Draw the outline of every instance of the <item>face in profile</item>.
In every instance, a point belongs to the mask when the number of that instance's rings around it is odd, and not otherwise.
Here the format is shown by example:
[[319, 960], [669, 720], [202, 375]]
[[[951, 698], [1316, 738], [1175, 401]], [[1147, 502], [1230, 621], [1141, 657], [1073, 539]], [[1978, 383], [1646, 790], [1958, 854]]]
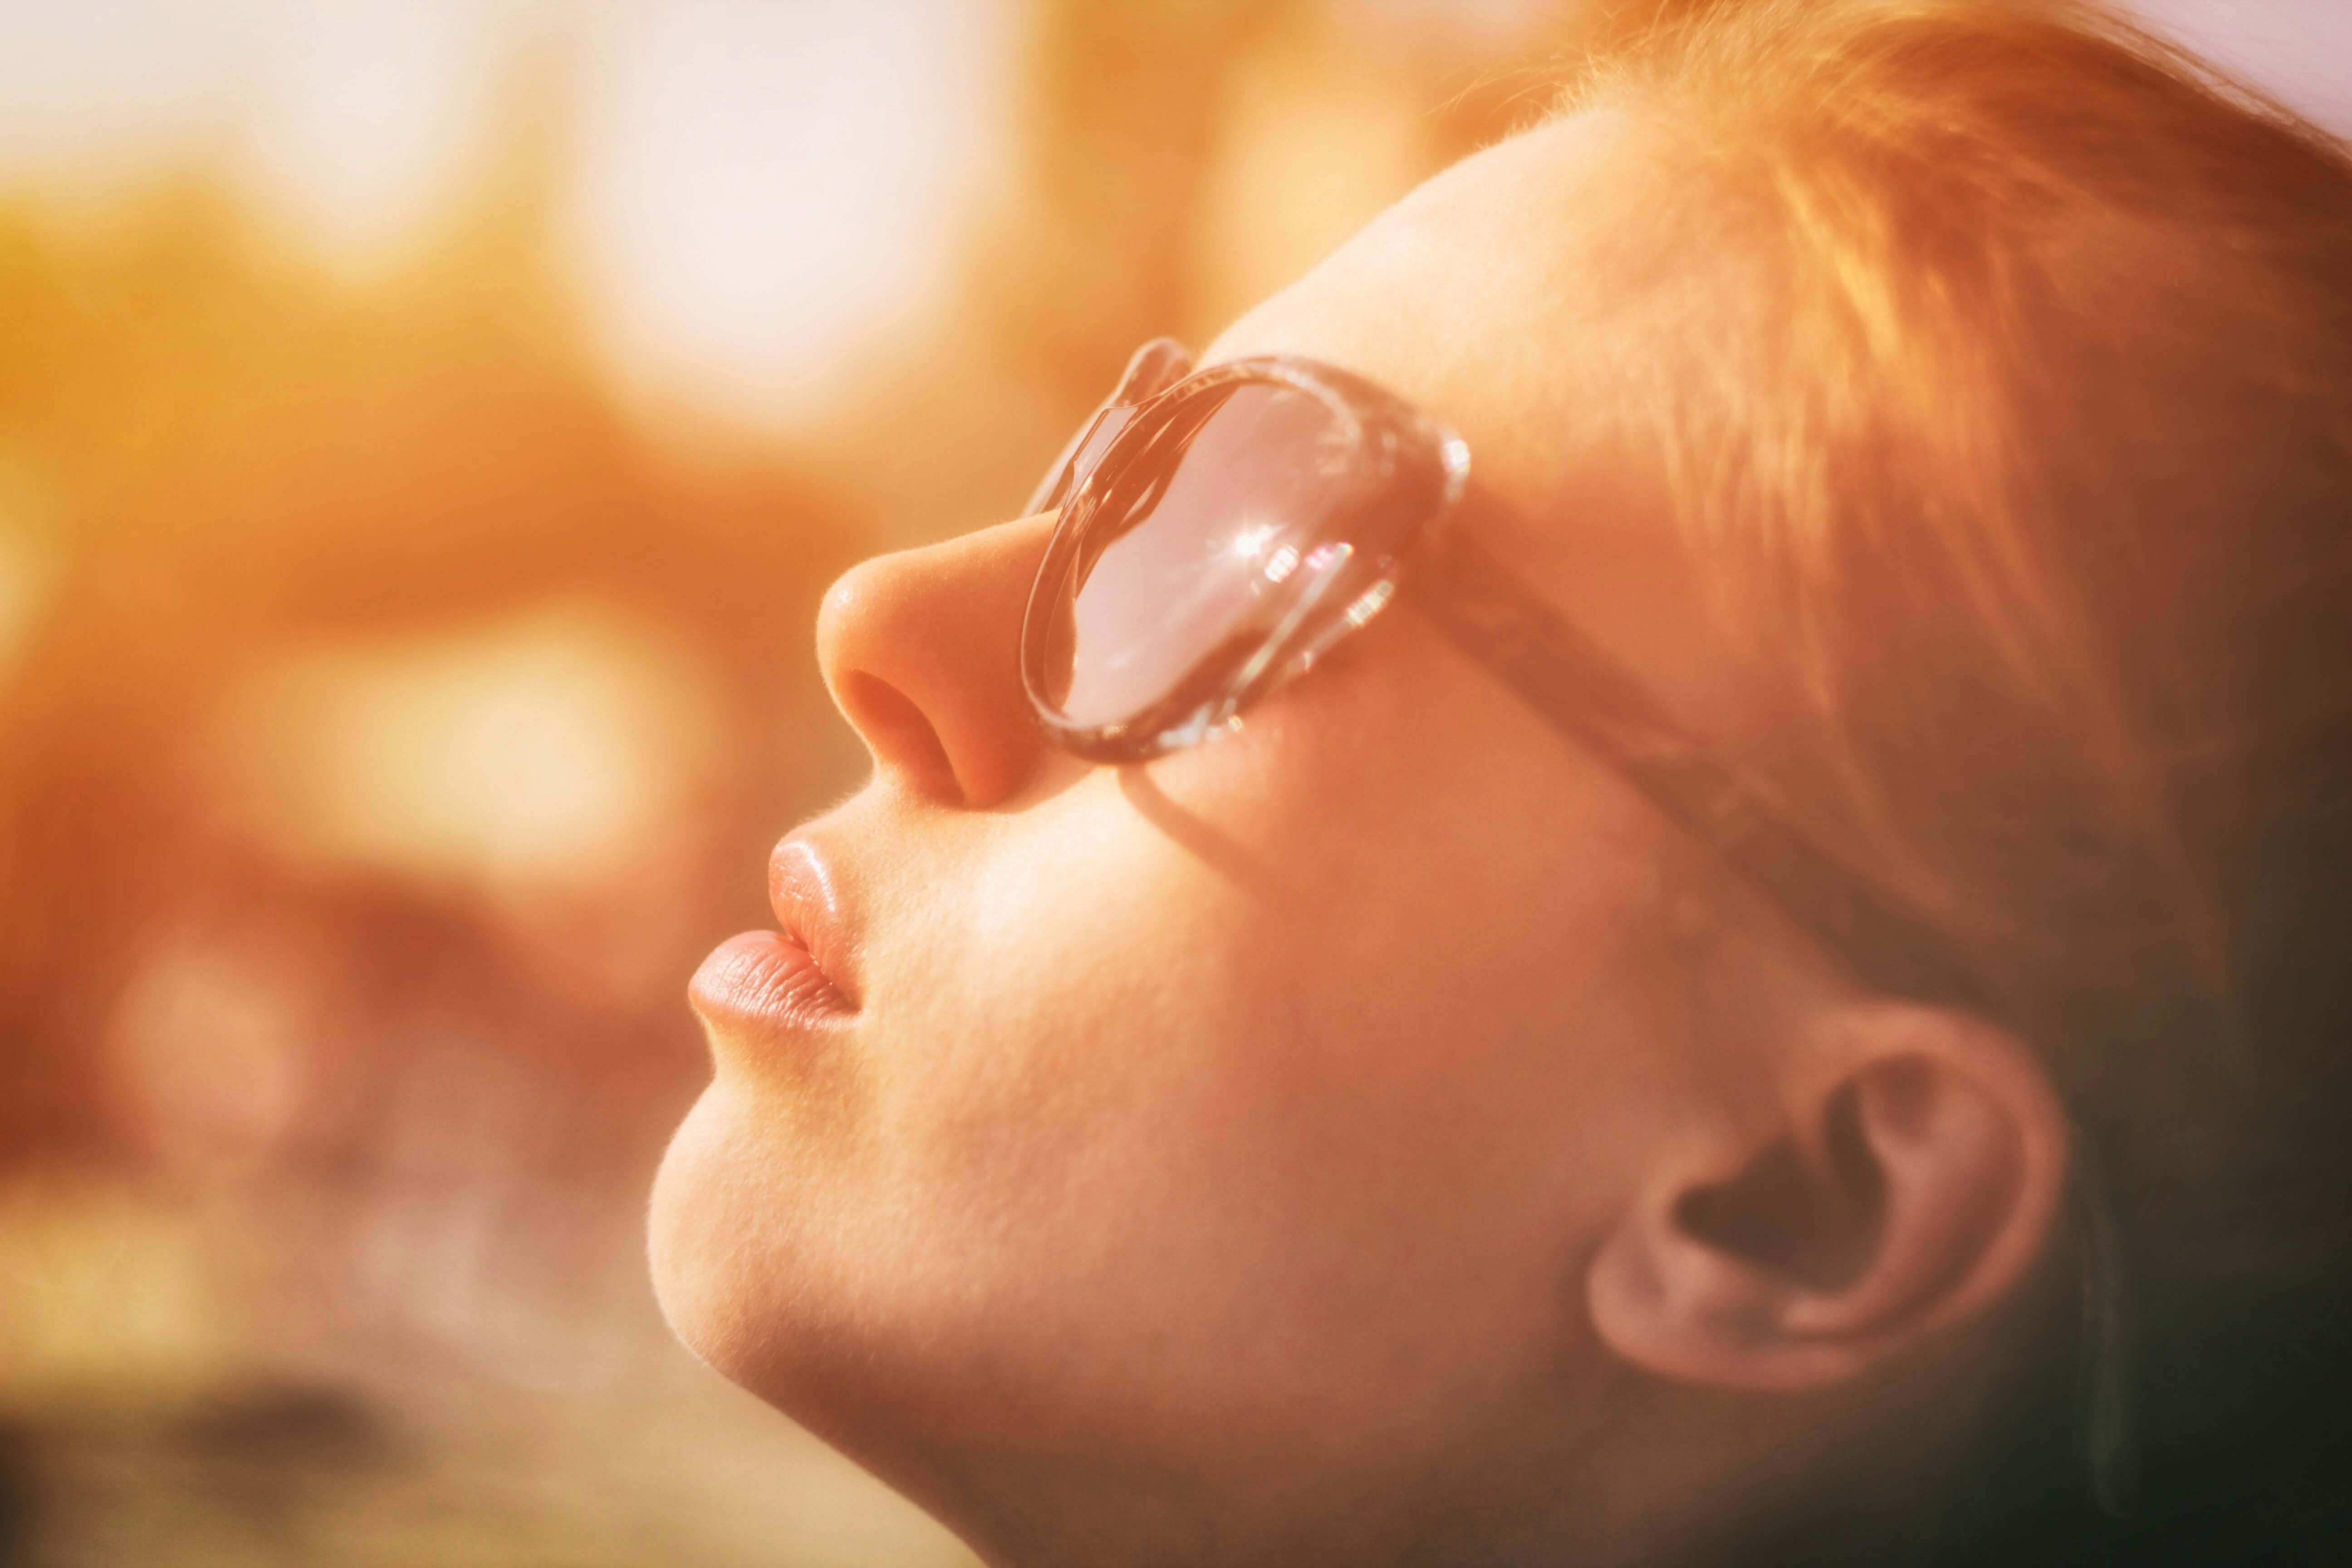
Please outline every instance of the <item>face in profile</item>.
[[[829, 594], [817, 629], [824, 678], [875, 763], [866, 789], [779, 845], [770, 871], [780, 928], [723, 945], [694, 982], [715, 1079], [675, 1138], [654, 1195], [652, 1255], [663, 1308], [687, 1343], [1007, 1562], [1386, 1561], [1433, 1550], [1596, 1563], [1696, 1547], [1792, 1475], [1913, 1452], [1968, 1405], [1954, 1393], [2002, 1352], [1996, 1304], [2022, 1300], [2059, 1226], [2064, 1121], [2034, 1058], [2006, 1034], [1961, 1012], [1874, 996], [1620, 776], [1439, 632], [1406, 593], [1204, 743], [1119, 765], [1074, 756], [1039, 730], [1021, 679], [1021, 621], [1056, 519], [1046, 513], [859, 566]], [[1626, 125], [1600, 114], [1557, 121], [1479, 154], [1427, 184], [1211, 345], [1201, 363], [1293, 355], [1362, 375], [1460, 431], [1476, 482], [1452, 524], [1700, 733], [1734, 737], [1769, 699], [1716, 633], [1692, 558], [1659, 517], [1657, 461], [1622, 410], [1667, 312], [1597, 307], [1654, 241], [1653, 154]]]

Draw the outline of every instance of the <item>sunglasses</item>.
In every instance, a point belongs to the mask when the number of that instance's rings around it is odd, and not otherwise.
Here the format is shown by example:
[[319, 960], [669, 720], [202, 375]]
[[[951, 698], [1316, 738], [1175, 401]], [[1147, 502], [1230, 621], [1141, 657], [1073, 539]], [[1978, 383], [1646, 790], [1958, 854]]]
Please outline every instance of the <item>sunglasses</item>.
[[[1292, 356], [1247, 358], [1193, 373], [1191, 354], [1164, 338], [1137, 352], [1116, 390], [1065, 451], [1024, 514], [1059, 511], [1024, 613], [1019, 659], [1036, 721], [1055, 745], [1097, 763], [1137, 763], [1206, 740], [1404, 595], [1458, 648], [1612, 770], [1791, 917], [1874, 991], [1999, 1012], [1979, 975], [1907, 905], [1808, 832], [1767, 784], [1721, 758], [1678, 724], [1628, 671], [1450, 524], [1469, 488], [1470, 450], [1458, 433], [1392, 394], [1346, 370]], [[2075, 1126], [2077, 1221], [2083, 1236], [2084, 1377], [2078, 1426], [2098, 1503], [2116, 1516], [2131, 1512], [2135, 1469], [2129, 1408], [2127, 1283], [2086, 1136]]]
[[1133, 763], [1202, 742], [1299, 674], [1403, 594], [1453, 642], [1719, 856], [1878, 989], [1925, 999], [1973, 1001], [1979, 989], [1969, 970], [1901, 902], [1809, 835], [1765, 784], [1722, 760], [1678, 725], [1628, 672], [1451, 524], [1469, 487], [1470, 448], [1454, 430], [1385, 389], [1340, 368], [1291, 356], [1243, 359], [1194, 373], [1186, 350], [1163, 338], [1137, 352], [1115, 392], [1067, 447], [1027, 510], [1060, 514], [1029, 597], [1021, 637], [1022, 677], [1038, 724], [1056, 745], [1097, 763]]

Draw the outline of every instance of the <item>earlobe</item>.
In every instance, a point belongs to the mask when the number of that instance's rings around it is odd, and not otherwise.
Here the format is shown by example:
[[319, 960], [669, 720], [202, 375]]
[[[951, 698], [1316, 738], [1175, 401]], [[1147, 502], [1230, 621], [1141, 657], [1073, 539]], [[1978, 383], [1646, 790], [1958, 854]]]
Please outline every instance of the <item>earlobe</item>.
[[1822, 1034], [1793, 1056], [1771, 1131], [1743, 1145], [1730, 1137], [1669, 1153], [1597, 1253], [1588, 1277], [1588, 1303], [1597, 1332], [1619, 1355], [1664, 1377], [1744, 1389], [1799, 1389], [1836, 1384], [1999, 1300], [2022, 1283], [2055, 1226], [2066, 1175], [2066, 1120], [2044, 1068], [2014, 1037], [1969, 1014], [1908, 1004], [1841, 1005]]

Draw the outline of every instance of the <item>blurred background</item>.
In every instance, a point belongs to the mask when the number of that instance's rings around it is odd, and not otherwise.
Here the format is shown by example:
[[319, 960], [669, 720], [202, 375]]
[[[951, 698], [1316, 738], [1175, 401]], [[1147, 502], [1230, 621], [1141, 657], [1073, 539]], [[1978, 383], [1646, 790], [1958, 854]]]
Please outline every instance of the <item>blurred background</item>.
[[[1139, 341], [1169, 331], [1199, 343], [1432, 170], [1542, 112], [1562, 61], [1658, 0], [0, 0], [0, 1564], [946, 1564], [970, 1561], [935, 1528], [674, 1347], [643, 1279], [640, 1206], [665, 1138], [705, 1074], [683, 980], [719, 937], [766, 922], [763, 855], [784, 827], [857, 784], [864, 757], [817, 684], [808, 631], [822, 586], [858, 556], [1002, 521]], [[2342, 131], [2352, 118], [2352, 9], [2327, 0], [2151, 0], [2142, 9]]]

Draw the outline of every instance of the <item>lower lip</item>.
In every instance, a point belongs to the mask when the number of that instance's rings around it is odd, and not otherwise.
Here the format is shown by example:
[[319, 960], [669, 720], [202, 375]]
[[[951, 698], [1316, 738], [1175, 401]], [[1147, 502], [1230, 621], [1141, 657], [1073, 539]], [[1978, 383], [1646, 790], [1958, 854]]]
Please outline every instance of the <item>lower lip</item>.
[[751, 931], [732, 938], [717, 947], [701, 963], [689, 986], [689, 999], [696, 1012], [713, 1026], [804, 1032], [853, 1017], [855, 1011], [805, 949], [775, 931]]

